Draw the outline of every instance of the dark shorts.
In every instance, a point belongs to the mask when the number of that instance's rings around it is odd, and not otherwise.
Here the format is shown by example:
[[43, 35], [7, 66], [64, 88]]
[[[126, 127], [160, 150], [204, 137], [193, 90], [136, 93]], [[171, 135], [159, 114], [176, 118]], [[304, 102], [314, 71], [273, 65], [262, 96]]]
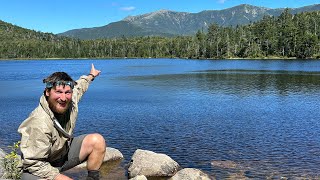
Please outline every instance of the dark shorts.
[[[66, 157], [58, 161], [52, 162], [51, 165], [58, 168], [60, 172], [62, 172], [72, 168], [80, 164], [80, 158], [79, 158], [81, 146], [84, 138], [86, 137], [86, 133], [85, 135], [81, 135], [77, 137], [74, 137], [71, 142], [68, 153]], [[42, 179], [38, 177], [31, 174], [27, 172], [23, 172], [21, 178], [23, 180], [27, 180]]]

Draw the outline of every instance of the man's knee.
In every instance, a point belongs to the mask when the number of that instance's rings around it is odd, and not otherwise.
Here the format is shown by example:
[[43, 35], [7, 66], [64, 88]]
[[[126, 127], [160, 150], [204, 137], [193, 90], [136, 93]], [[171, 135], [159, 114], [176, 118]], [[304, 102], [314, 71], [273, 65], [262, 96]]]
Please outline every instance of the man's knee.
[[79, 158], [81, 162], [87, 159], [90, 154], [95, 153], [101, 154], [101, 155], [105, 154], [106, 148], [106, 144], [105, 140], [102, 135], [98, 134], [99, 133], [96, 133], [92, 134], [87, 134], [82, 143], [80, 152], [79, 157]]
[[85, 141], [86, 144], [87, 142], [87, 145], [92, 147], [95, 148], [100, 148], [98, 149], [102, 148], [104, 151], [106, 147], [106, 142], [103, 136], [97, 133], [93, 133], [95, 134], [90, 134], [86, 136]]

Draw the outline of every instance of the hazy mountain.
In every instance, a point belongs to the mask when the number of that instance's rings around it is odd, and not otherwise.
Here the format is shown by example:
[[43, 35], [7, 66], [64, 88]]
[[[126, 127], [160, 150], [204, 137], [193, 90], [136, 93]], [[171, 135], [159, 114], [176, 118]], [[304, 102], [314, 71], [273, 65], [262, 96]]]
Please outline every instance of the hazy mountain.
[[[130, 16], [120, 21], [111, 23], [105, 26], [99, 27], [79, 29], [71, 30], [58, 35], [80, 38], [81, 39], [91, 39], [106, 38], [126, 36], [126, 37], [137, 36], [165, 36], [188, 35], [193, 34], [202, 29], [207, 30], [208, 26], [213, 23], [223, 26], [231, 26], [242, 25], [257, 21], [261, 19], [265, 16], [278, 16], [283, 12], [284, 8], [273, 9], [262, 7], [260, 7], [244, 4], [223, 10], [208, 10], [197, 13], [179, 12], [165, 10], [161, 10], [154, 12], [136, 16]], [[293, 14], [308, 11], [316, 11], [320, 10], [320, 4], [308, 6], [298, 8], [290, 9]]]

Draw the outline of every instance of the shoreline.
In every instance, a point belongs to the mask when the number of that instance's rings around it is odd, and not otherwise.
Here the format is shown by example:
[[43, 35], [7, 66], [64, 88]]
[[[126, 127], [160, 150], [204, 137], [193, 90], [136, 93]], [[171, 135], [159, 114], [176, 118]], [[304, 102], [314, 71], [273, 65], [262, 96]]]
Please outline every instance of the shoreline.
[[161, 58], [153, 57], [106, 57], [86, 58], [11, 58], [3, 59], [5, 58], [0, 58], [0, 61], [21, 60], [66, 60], [106, 60], [125, 59], [129, 59], [127, 60], [134, 59], [176, 59], [195, 60], [319, 60], [319, 58], [311, 58], [299, 59], [296, 57], [281, 57], [271, 56], [269, 57], [249, 58], [240, 58], [236, 57], [228, 58], [217, 58], [219, 59], [213, 58], [197, 58], [177, 57], [159, 57]]

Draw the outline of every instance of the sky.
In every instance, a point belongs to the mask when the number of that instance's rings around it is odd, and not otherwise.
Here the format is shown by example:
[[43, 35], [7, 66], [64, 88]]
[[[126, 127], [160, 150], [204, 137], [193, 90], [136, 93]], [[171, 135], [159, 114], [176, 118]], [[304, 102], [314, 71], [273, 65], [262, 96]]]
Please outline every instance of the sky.
[[119, 21], [128, 16], [134, 16], [165, 9], [180, 12], [198, 13], [204, 10], [220, 10], [243, 4], [247, 4], [270, 8], [296, 8], [316, 4], [320, 4], [320, 0], [0, 0], [0, 20], [25, 28], [43, 32], [47, 32], [56, 34], [75, 29], [97, 27], [103, 26], [113, 22]]

